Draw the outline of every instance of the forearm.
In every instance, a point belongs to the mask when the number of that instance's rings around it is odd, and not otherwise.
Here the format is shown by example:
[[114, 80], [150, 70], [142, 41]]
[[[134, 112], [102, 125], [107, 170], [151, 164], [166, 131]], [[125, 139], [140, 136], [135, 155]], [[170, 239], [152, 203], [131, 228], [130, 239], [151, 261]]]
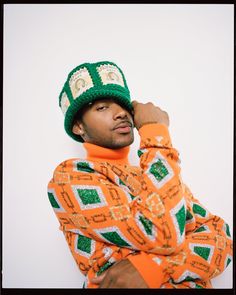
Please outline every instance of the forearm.
[[[139, 202], [139, 206], [143, 209], [143, 213], [145, 217], [153, 222], [158, 233], [157, 238], [157, 243], [160, 248], [166, 247], [166, 251], [154, 252], [160, 254], [172, 254], [174, 249], [177, 253], [180, 249], [185, 237], [186, 201], [185, 203], [184, 192], [180, 173], [179, 158], [178, 152], [172, 146], [168, 129], [165, 125], [159, 124], [148, 124], [139, 129], [139, 131], [141, 138], [139, 154], [140, 158], [140, 166], [142, 169], [142, 193], [136, 197]], [[168, 247], [170, 251], [168, 253]]]
[[[148, 273], [156, 273], [156, 279], [147, 281], [150, 286], [158, 286], [160, 283], [159, 278], [162, 277], [162, 286], [166, 287], [181, 288], [181, 284], [190, 288], [199, 288], [198, 285], [204, 288], [209, 288], [210, 284], [209, 280], [222, 273], [228, 265], [232, 259], [232, 251], [233, 245], [227, 224], [220, 217], [212, 215], [205, 207], [206, 212], [205, 217], [194, 214], [192, 206], [198, 204], [199, 208], [204, 208], [198, 201], [198, 200], [192, 197], [191, 200], [195, 201], [188, 209], [193, 215], [195, 221], [195, 225], [191, 224], [192, 230], [188, 230], [184, 244], [184, 246], [179, 253], [166, 256], [146, 253], [146, 266], [149, 266], [144, 277], [148, 278]], [[138, 255], [134, 255], [131, 261], [132, 261], [141, 274], [144, 270], [139, 262]], [[152, 263], [155, 262], [155, 267]]]

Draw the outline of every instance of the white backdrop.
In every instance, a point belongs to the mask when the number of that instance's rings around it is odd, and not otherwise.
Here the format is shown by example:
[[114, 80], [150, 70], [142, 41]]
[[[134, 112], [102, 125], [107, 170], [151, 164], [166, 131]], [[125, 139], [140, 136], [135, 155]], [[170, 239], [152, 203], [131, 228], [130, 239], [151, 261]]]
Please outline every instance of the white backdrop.
[[[81, 63], [105, 60], [113, 61], [121, 67], [125, 74], [133, 99], [143, 102], [153, 101], [157, 105], [168, 112], [170, 119], [170, 131], [174, 147], [180, 152], [183, 179], [195, 196], [213, 213], [221, 216], [230, 226], [233, 233], [233, 45], [234, 5], [194, 5], [99, 4], [49, 5], [9, 4], [4, 6], [4, 78], [3, 157], [3, 288], [81, 288], [83, 279], [73, 259], [47, 197], [47, 184], [51, 178], [54, 168], [65, 159], [85, 156], [83, 147], [68, 137], [63, 128], [63, 115], [58, 106], [58, 97], [69, 71]], [[225, 272], [212, 281], [215, 288], [232, 288], [232, 263]], [[139, 142], [136, 137], [130, 157], [131, 164], [138, 164], [136, 152]]]

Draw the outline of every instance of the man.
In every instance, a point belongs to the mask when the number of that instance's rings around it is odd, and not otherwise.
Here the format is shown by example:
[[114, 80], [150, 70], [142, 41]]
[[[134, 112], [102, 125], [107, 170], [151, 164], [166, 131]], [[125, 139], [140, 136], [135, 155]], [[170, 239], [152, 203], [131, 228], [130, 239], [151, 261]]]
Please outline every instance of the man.
[[[232, 259], [232, 242], [228, 226], [220, 217], [213, 215], [193, 197], [190, 191], [181, 179], [178, 153], [172, 146], [168, 129], [169, 123], [168, 114], [151, 103], [142, 104], [136, 101], [131, 102], [128, 88], [123, 72], [116, 64], [106, 61], [97, 63], [85, 63], [71, 71], [60, 95], [60, 106], [65, 116], [65, 130], [76, 141], [82, 142], [87, 152], [87, 159], [71, 159], [63, 162], [55, 169], [53, 177], [48, 186], [48, 195], [72, 254], [80, 270], [86, 277], [85, 288], [212, 288], [210, 279], [221, 273], [228, 265]], [[134, 126], [138, 130], [140, 137], [140, 148], [138, 152], [140, 159], [140, 165], [136, 167], [130, 165], [128, 159], [129, 148], [134, 139], [133, 130]]]

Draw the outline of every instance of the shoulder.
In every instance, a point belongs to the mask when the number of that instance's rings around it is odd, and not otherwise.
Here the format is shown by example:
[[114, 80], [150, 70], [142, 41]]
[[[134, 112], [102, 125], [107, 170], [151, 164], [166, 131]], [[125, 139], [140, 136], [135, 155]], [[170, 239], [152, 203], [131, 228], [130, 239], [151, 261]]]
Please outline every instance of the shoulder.
[[84, 173], [85, 172], [90, 173], [94, 171], [94, 163], [86, 160], [84, 159], [76, 158], [71, 159], [65, 160], [62, 162], [55, 168], [54, 173], [55, 174], [56, 172], [67, 173], [75, 173], [80, 172]]
[[100, 184], [101, 180], [105, 178], [100, 172], [96, 171], [97, 167], [95, 167], [96, 163], [83, 159], [77, 158], [65, 160], [57, 165], [53, 172], [53, 175], [51, 179], [48, 184], [48, 189], [53, 189], [51, 188], [58, 189], [63, 186], [80, 185], [90, 185], [95, 183]]
[[77, 158], [74, 158], [65, 160], [64, 161], [57, 165], [53, 172], [53, 177], [51, 181], [51, 182], [60, 183], [69, 183], [72, 181], [69, 181], [75, 177], [85, 175], [85, 178], [89, 174], [96, 174], [94, 168], [94, 163], [90, 161], [84, 160], [86, 159]]
[[63, 172], [68, 171], [66, 172], [73, 171], [73, 165], [76, 160], [79, 160], [75, 158], [76, 159], [68, 159], [63, 161], [56, 166], [54, 170], [54, 174], [56, 172]]
[[66, 185], [70, 184], [74, 181], [81, 182], [94, 177], [90, 174], [90, 173], [94, 174], [93, 165], [93, 163], [89, 162], [86, 160], [78, 158], [71, 158], [73, 159], [69, 159], [65, 160], [56, 166], [56, 167], [53, 171], [52, 177], [49, 181], [47, 186], [49, 190], [53, 188], [55, 189], [59, 187], [61, 187], [61, 185]]

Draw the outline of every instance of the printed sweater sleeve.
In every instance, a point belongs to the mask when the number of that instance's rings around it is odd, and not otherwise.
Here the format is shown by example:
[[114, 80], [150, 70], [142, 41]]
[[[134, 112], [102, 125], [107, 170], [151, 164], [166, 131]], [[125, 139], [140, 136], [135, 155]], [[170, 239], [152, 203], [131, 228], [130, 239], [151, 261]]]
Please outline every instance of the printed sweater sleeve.
[[[171, 146], [169, 133], [166, 126], [159, 124], [150, 124], [142, 127], [139, 131], [141, 138], [141, 160], [140, 165], [143, 170], [141, 185], [138, 181], [135, 185], [130, 184], [131, 178], [123, 179], [132, 190], [132, 195], [136, 197], [129, 203], [127, 199], [127, 193], [122, 187], [115, 184], [107, 183], [96, 173], [82, 173], [73, 168], [71, 162], [66, 162], [58, 167], [54, 173], [54, 177], [49, 186], [50, 189], [61, 202], [64, 209], [62, 214], [68, 221], [67, 228], [78, 228], [96, 240], [115, 244], [119, 246], [161, 254], [167, 255], [180, 250], [183, 245], [185, 237], [185, 226], [186, 206], [183, 194], [180, 176], [180, 169], [178, 163], [178, 152]], [[87, 226], [82, 226], [73, 220], [81, 218]], [[60, 175], [60, 184], [57, 179]], [[96, 219], [95, 216], [101, 217]], [[58, 212], [57, 216], [60, 217]]]
[[[200, 279], [204, 280], [211, 279], [223, 272], [232, 260], [232, 253], [233, 245], [230, 233], [229, 225], [220, 217], [213, 214], [193, 196], [189, 189], [185, 184], [185, 194], [188, 201], [187, 212], [186, 237], [186, 242], [182, 250], [184, 255], [184, 260], [187, 266], [185, 273], [186, 274], [194, 279]], [[172, 278], [177, 282], [181, 281], [184, 277], [180, 270], [176, 270]]]
[[[227, 267], [232, 260], [232, 253], [233, 245], [228, 224], [220, 217], [212, 214], [194, 197], [188, 187], [184, 184], [185, 192], [185, 196], [187, 200], [187, 214], [186, 237], [184, 246], [179, 253], [167, 256], [158, 255], [147, 253], [139, 253], [127, 257], [142, 275], [151, 288], [159, 288], [160, 286], [170, 288], [171, 284], [175, 287], [179, 287], [183, 284], [192, 288], [207, 288], [209, 280], [221, 274]], [[145, 268], [141, 267], [145, 263]], [[153, 275], [149, 276], [150, 272]]]
[[111, 182], [95, 171], [83, 172], [76, 170], [74, 162], [69, 160], [64, 162], [55, 169], [53, 178], [48, 187], [51, 198], [58, 201], [62, 210], [57, 210], [57, 216], [65, 230], [78, 230], [95, 240], [133, 249], [146, 251], [158, 254], [168, 255], [179, 251], [183, 246], [185, 238], [185, 228], [186, 206], [180, 176], [180, 169], [178, 163], [178, 152], [171, 146], [168, 128], [160, 124], [150, 124], [140, 128], [139, 132], [141, 136], [141, 160], [140, 164], [143, 171], [141, 183], [129, 176], [123, 180], [130, 189], [134, 198], [131, 202], [127, 197], [127, 192], [123, 187]]
[[185, 238], [186, 205], [180, 172], [179, 159], [179, 153], [172, 145], [168, 128], [162, 124], [148, 124], [143, 126], [139, 129], [140, 141], [140, 147], [138, 151], [140, 159], [140, 166], [143, 171], [141, 185], [142, 189], [136, 199], [137, 204], [136, 212], [140, 212], [153, 227], [153, 233], [156, 232], [155, 241], [155, 247], [150, 252], [166, 255], [169, 255], [174, 252], [178, 252], [184, 244]]

